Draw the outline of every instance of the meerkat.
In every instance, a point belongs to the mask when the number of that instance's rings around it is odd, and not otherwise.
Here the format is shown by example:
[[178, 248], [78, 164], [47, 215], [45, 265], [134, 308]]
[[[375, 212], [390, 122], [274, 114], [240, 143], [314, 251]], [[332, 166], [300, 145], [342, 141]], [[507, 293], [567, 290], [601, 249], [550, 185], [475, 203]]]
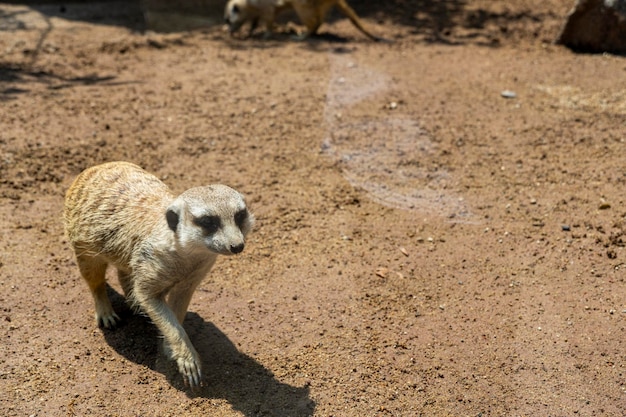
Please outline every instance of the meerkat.
[[277, 14], [288, 9], [294, 9], [299, 18], [306, 27], [304, 32], [298, 35], [297, 39], [302, 40], [316, 34], [330, 9], [335, 6], [348, 18], [357, 29], [374, 41], [388, 41], [383, 38], [374, 35], [365, 28], [357, 14], [348, 4], [346, 0], [229, 0], [225, 9], [225, 21], [229, 26], [231, 34], [237, 31], [247, 21], [251, 22], [251, 34], [260, 20], [265, 22], [266, 29], [265, 36], [269, 36], [274, 26], [274, 22]]
[[121, 286], [130, 305], [148, 315], [164, 337], [164, 351], [175, 362], [187, 385], [198, 386], [202, 378], [200, 358], [182, 326], [193, 292], [215, 263], [217, 256], [238, 254], [243, 251], [246, 236], [252, 228], [254, 220], [242, 195], [234, 189], [221, 184], [202, 186], [189, 189], [178, 196], [174, 196], [163, 182], [138, 166], [127, 162], [111, 162], [85, 169], [75, 180], [66, 193], [64, 209], [64, 219], [66, 235], [75, 253], [80, 273], [87, 283], [95, 303], [95, 315], [98, 325], [108, 328], [114, 327], [120, 319], [113, 309], [106, 292], [105, 270], [109, 264], [116, 267]]

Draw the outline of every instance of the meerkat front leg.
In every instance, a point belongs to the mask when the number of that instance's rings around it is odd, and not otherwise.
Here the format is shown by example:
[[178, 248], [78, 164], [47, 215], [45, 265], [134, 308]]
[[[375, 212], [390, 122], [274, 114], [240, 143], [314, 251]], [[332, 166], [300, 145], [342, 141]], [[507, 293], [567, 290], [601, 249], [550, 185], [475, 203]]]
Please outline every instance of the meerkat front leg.
[[272, 35], [274, 30], [275, 24], [274, 25], [275, 19], [276, 11], [275, 7], [269, 6], [261, 11], [259, 18], [256, 20], [263, 22], [264, 28], [263, 39], [269, 39]]
[[193, 387], [199, 385], [202, 377], [200, 356], [193, 346], [174, 311], [167, 305], [162, 294], [155, 297], [147, 295], [136, 289], [135, 296], [143, 311], [147, 314], [164, 337], [164, 349], [167, 356], [176, 362], [180, 373], [184, 376], [185, 383]]
[[196, 271], [186, 280], [179, 283], [170, 290], [168, 296], [168, 305], [174, 313], [177, 318], [178, 322], [182, 325], [192, 297], [196, 289], [213, 265], [215, 263], [216, 257], [212, 258], [203, 267]]

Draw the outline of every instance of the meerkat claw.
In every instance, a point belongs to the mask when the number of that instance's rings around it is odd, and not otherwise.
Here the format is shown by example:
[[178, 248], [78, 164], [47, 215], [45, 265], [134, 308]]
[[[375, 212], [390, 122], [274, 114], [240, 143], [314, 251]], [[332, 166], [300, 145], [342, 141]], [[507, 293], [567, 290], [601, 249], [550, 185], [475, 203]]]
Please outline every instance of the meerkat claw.
[[116, 327], [121, 320], [119, 316], [115, 313], [110, 313], [112, 314], [98, 316], [96, 317], [97, 323], [99, 327], [103, 327], [107, 329], [111, 329]]
[[186, 386], [193, 388], [200, 386], [201, 379], [202, 377], [200, 368], [194, 363], [186, 360], [180, 360], [178, 364], [179, 366], [179, 372], [183, 375], [183, 379]]

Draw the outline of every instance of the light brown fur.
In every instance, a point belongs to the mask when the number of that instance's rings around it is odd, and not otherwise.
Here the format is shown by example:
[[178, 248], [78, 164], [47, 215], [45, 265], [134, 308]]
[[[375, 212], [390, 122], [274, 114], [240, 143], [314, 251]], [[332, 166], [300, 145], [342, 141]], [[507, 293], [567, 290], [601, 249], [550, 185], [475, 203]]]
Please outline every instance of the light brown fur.
[[331, 8], [336, 7], [351, 21], [356, 28], [371, 39], [377, 41], [384, 41], [386, 40], [374, 35], [365, 28], [357, 14], [348, 4], [346, 0], [229, 0], [225, 10], [225, 20], [229, 24], [231, 33], [235, 32], [247, 21], [251, 21], [252, 27], [251, 32], [256, 27], [256, 23], [259, 19], [266, 22], [266, 37], [273, 30], [274, 22], [277, 14], [284, 10], [293, 8], [301, 21], [306, 27], [306, 31], [299, 35], [297, 39], [303, 39], [316, 34]]
[[193, 386], [199, 384], [201, 377], [201, 362], [182, 325], [193, 292], [212, 267], [218, 254], [229, 255], [243, 251], [245, 237], [252, 227], [253, 217], [249, 213], [242, 195], [223, 184], [191, 188], [176, 198], [157, 177], [132, 164], [125, 162], [112, 162], [89, 168], [81, 173], [67, 191], [64, 212], [65, 230], [76, 256], [80, 272], [90, 288], [95, 304], [97, 323], [107, 328], [115, 326], [119, 320], [106, 293], [105, 271], [109, 263], [117, 268], [119, 281], [130, 304], [148, 315], [164, 336], [166, 352], [177, 364], [187, 383]]

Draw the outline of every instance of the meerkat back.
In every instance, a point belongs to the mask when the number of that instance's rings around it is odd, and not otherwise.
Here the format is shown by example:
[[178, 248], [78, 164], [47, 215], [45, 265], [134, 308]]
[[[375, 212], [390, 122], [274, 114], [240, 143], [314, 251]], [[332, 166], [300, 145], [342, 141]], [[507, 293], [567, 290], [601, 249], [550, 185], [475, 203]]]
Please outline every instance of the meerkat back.
[[132, 252], [130, 247], [143, 235], [149, 234], [156, 222], [163, 221], [162, 214], [173, 197], [168, 188], [157, 177], [130, 163], [124, 162], [111, 162], [88, 168], [77, 177], [66, 193], [64, 216], [66, 233], [74, 249], [89, 252], [107, 257], [111, 262], [127, 266]]

